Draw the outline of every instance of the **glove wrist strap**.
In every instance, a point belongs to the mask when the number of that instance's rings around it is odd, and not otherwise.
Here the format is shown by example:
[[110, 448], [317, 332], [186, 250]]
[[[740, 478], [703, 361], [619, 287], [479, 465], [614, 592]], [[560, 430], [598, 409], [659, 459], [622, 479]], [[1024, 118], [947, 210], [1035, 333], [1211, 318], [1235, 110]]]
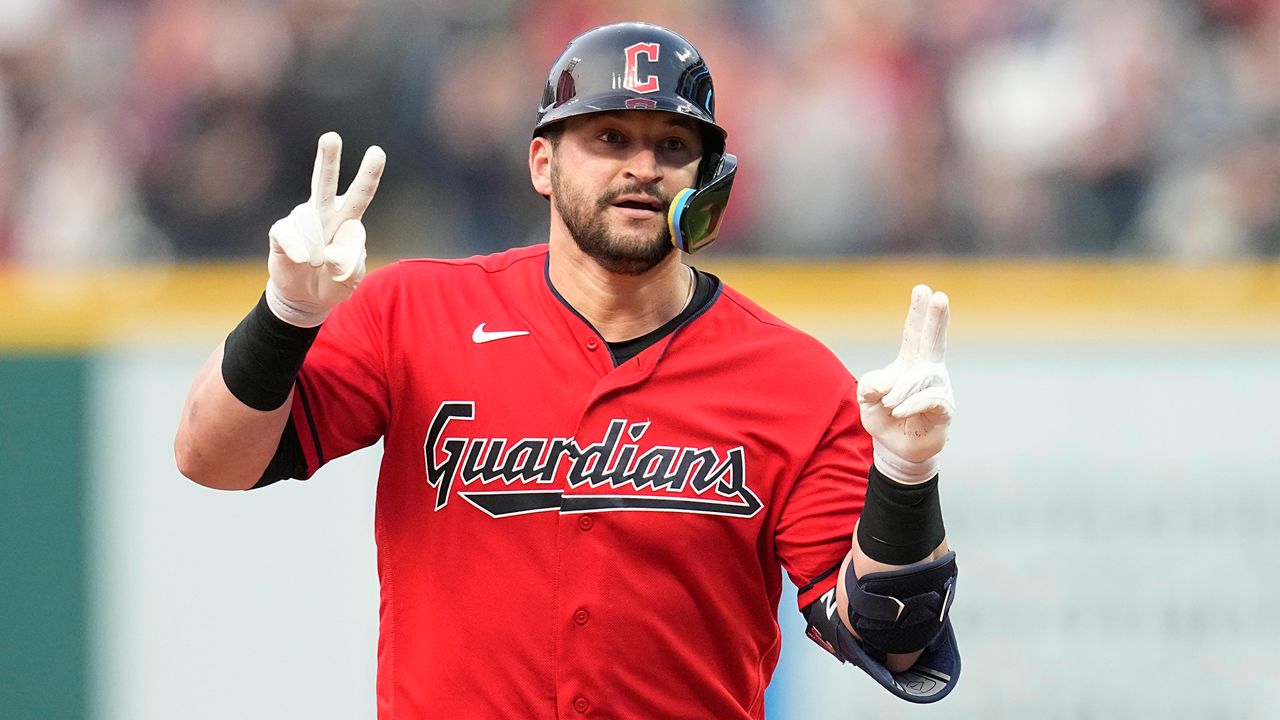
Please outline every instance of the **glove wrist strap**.
[[940, 463], [937, 454], [921, 462], [913, 462], [903, 458], [873, 437], [873, 453], [874, 463], [886, 477], [899, 483], [910, 485], [922, 483], [937, 475]]
[[264, 296], [267, 307], [274, 316], [285, 323], [300, 328], [314, 328], [322, 324], [329, 314], [331, 308], [316, 310], [303, 306], [284, 297], [279, 288], [272, 279], [268, 279]]

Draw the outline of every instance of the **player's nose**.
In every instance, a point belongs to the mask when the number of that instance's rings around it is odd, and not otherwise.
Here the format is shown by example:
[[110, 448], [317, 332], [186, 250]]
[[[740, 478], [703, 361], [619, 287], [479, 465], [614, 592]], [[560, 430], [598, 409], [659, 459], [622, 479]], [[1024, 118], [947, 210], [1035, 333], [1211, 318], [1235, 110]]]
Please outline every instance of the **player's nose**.
[[624, 166], [624, 173], [628, 179], [632, 179], [646, 185], [662, 178], [663, 172], [655, 150], [648, 147], [641, 147], [629, 155]]

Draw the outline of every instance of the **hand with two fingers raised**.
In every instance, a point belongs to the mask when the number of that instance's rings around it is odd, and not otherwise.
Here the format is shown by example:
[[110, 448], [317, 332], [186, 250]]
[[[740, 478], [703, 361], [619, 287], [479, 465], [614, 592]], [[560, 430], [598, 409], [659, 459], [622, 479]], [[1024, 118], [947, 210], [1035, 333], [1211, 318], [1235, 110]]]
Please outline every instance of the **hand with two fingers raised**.
[[311, 184], [311, 197], [272, 226], [269, 232], [270, 248], [266, 300], [273, 314], [283, 321], [299, 327], [314, 327], [322, 323], [334, 306], [351, 295], [364, 276], [366, 255], [365, 247], [366, 233], [361, 220], [378, 187], [385, 164], [385, 153], [375, 145], [366, 151], [356, 176], [345, 194], [337, 195], [337, 188], [342, 141], [338, 133], [328, 132], [320, 137]]

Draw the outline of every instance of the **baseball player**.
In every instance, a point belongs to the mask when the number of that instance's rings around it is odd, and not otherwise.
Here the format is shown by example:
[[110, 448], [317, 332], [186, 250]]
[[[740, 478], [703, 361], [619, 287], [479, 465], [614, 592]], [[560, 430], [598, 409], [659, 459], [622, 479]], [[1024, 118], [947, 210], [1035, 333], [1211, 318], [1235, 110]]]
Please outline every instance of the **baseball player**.
[[404, 260], [365, 276], [364, 212], [375, 195], [386, 157], [371, 147], [345, 195], [336, 194], [341, 140], [331, 133], [320, 138], [309, 198], [270, 229], [269, 279], [263, 297], [200, 371], [187, 400], [175, 445], [181, 472], [201, 484], [224, 489], [258, 488], [286, 478], [307, 479], [333, 458], [384, 440], [375, 522], [381, 595], [377, 688], [378, 718], [760, 718], [781, 641], [776, 615], [784, 569], [797, 588], [809, 635], [836, 658], [855, 663], [893, 693], [917, 703], [939, 700], [954, 686], [960, 665], [948, 614], [957, 577], [939, 509], [937, 468], [954, 406], [944, 359], [948, 298], [921, 285], [913, 290], [899, 357], [857, 382], [832, 353], [709, 274], [682, 261], [716, 239], [738, 164], [715, 117], [712, 78], [699, 52], [685, 38], [655, 25], [625, 23], [593, 29], [571, 41], [550, 72], [528, 152], [532, 186], [550, 201], [549, 243], [466, 260]]

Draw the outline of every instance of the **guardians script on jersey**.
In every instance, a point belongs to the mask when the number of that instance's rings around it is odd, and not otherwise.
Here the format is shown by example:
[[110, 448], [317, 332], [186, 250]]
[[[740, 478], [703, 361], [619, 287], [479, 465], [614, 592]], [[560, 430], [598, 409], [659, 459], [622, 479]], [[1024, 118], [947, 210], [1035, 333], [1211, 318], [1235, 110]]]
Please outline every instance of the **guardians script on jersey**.
[[[612, 419], [602, 440], [584, 445], [578, 438], [522, 438], [513, 442], [506, 438], [476, 438], [446, 437], [449, 425], [476, 419], [477, 407], [473, 401], [442, 402], [432, 418], [425, 445], [427, 482], [437, 490], [436, 511], [446, 506], [455, 481], [462, 483], [457, 495], [494, 517], [555, 510], [564, 513], [616, 510], [645, 510], [753, 517], [763, 505], [747, 485], [743, 446], [732, 447], [722, 455], [713, 448], [658, 446], [643, 448], [640, 444], [651, 423]], [[564, 495], [558, 490], [536, 489], [553, 484], [563, 468], [569, 488], [599, 488], [610, 492]]]

